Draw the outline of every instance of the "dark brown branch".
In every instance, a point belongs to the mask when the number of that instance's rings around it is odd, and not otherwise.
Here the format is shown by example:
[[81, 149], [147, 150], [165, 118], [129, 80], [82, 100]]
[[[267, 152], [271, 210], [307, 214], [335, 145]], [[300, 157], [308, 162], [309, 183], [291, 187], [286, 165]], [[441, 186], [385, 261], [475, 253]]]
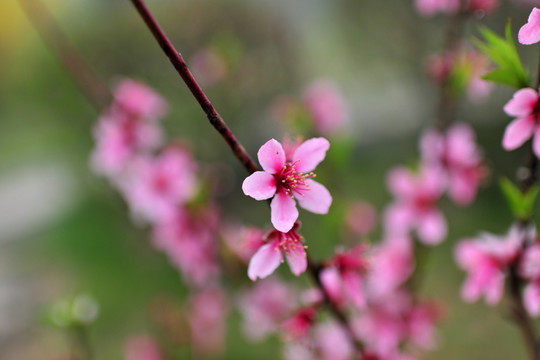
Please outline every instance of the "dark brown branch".
[[[237, 158], [243, 165], [250, 174], [257, 171], [258, 167], [247, 153], [243, 146], [240, 144], [210, 102], [207, 96], [193, 77], [182, 56], [173, 46], [142, 0], [130, 0], [137, 10], [152, 33], [154, 37], [181, 77], [206, 114], [210, 122], [214, 127], [223, 137], [228, 144]], [[358, 350], [362, 350], [362, 345], [357, 341], [355, 336], [345, 314], [333, 303], [321, 283], [319, 275], [322, 269], [322, 265], [315, 263], [308, 257], [308, 270], [315, 283], [324, 295], [326, 305], [335, 318], [342, 324], [351, 340]]]
[[205, 113], [212, 126], [218, 131], [225, 140], [235, 155], [248, 172], [252, 173], [258, 170], [258, 167], [248, 154], [242, 145], [237, 141], [235, 137], [219, 114], [212, 105], [208, 98], [197, 82], [194, 78], [180, 53], [175, 49], [142, 0], [130, 0], [133, 4], [151, 32], [163, 51], [175, 68]]
[[40, 0], [18, 0], [21, 6], [30, 21], [40, 36], [58, 59], [62, 65], [81, 91], [98, 111], [105, 109], [110, 103], [112, 98], [108, 89], [85, 61], [71, 45], [69, 41], [48, 10]]

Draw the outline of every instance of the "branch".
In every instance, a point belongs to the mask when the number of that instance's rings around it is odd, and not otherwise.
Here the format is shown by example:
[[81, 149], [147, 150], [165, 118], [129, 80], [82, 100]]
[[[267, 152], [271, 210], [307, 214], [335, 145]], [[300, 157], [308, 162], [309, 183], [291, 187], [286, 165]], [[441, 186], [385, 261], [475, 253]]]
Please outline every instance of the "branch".
[[72, 46], [67, 38], [57, 23], [43, 3], [38, 0], [19, 0], [21, 7], [32, 24], [42, 39], [48, 46], [81, 91], [98, 111], [105, 109], [111, 102], [112, 97], [108, 89], [86, 62]]
[[[250, 174], [258, 170], [258, 167], [243, 147], [237, 140], [221, 117], [212, 105], [204, 92], [194, 78], [186, 64], [182, 56], [173, 46], [142, 0], [131, 0], [131, 1], [146, 24], [163, 51], [175, 68], [206, 114], [213, 127], [220, 133], [232, 150], [234, 154]], [[325, 303], [333, 315], [344, 327], [353, 344], [361, 351], [362, 345], [358, 342], [348, 321], [346, 316], [330, 299], [320, 281], [319, 274], [322, 268], [320, 264], [314, 263], [308, 256], [308, 270], [314, 281], [325, 297]]]

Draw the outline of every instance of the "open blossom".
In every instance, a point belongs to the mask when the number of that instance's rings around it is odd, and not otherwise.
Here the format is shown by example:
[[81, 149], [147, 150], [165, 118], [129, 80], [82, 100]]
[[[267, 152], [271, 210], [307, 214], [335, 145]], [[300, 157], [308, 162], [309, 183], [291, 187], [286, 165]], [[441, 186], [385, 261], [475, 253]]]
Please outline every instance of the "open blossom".
[[308, 86], [304, 93], [303, 100], [308, 111], [313, 119], [316, 130], [322, 134], [328, 136], [335, 134], [342, 129], [348, 117], [346, 105], [342, 95], [336, 85], [329, 80], [318, 80]]
[[341, 324], [333, 321], [328, 321], [317, 325], [314, 327], [314, 341], [320, 354], [319, 360], [350, 360], [354, 352], [354, 348], [349, 339], [349, 336]]
[[483, 158], [481, 152], [476, 143], [474, 131], [469, 125], [462, 123], [458, 123], [451, 126], [445, 134], [433, 129], [426, 131], [422, 136], [420, 142], [420, 148], [423, 161], [432, 166], [436, 166], [442, 169], [446, 173], [447, 190], [451, 199], [458, 204], [463, 205], [470, 204], [474, 199], [481, 181], [486, 177], [487, 171], [483, 164]]
[[507, 150], [513, 150], [524, 144], [529, 138], [533, 137], [533, 150], [537, 157], [540, 157], [540, 128], [538, 124], [539, 109], [538, 105], [539, 95], [536, 89], [528, 88], [518, 90], [514, 95], [512, 99], [504, 106], [504, 110], [508, 115], [517, 117], [507, 127], [505, 131], [502, 143], [503, 147]]
[[445, 218], [435, 206], [445, 187], [444, 175], [439, 168], [431, 166], [423, 166], [418, 175], [412, 174], [408, 169], [400, 167], [393, 169], [388, 176], [388, 187], [396, 199], [386, 210], [384, 216], [385, 230], [389, 236], [404, 235], [411, 229], [415, 229], [419, 240], [428, 245], [434, 245], [439, 243], [445, 238], [447, 231], [447, 226]]
[[536, 43], [540, 40], [540, 9], [535, 7], [531, 12], [528, 19], [528, 22], [521, 27], [518, 34], [518, 41], [522, 44], [526, 45], [530, 45]]
[[316, 214], [327, 214], [333, 198], [325, 187], [312, 179], [316, 176], [312, 171], [325, 157], [330, 144], [325, 138], [313, 138], [306, 141], [295, 149], [291, 162], [287, 160], [285, 150], [279, 142], [273, 139], [264, 144], [258, 152], [258, 159], [264, 171], [257, 171], [245, 179], [242, 185], [243, 192], [257, 200], [265, 200], [273, 197], [271, 204], [271, 221], [274, 227], [281, 232], [286, 233], [292, 228], [298, 217], [295, 199], [297, 199], [301, 207]]
[[243, 316], [243, 329], [246, 336], [253, 341], [261, 340], [270, 333], [278, 330], [281, 323], [291, 315], [296, 305], [295, 295], [289, 285], [275, 278], [269, 278], [259, 282], [252, 288], [242, 294], [239, 300], [239, 309]]
[[520, 250], [523, 239], [522, 231], [515, 227], [513, 227], [506, 236], [501, 237], [489, 234], [483, 234], [480, 239], [470, 239], [461, 241], [456, 247], [455, 256], [457, 262], [460, 267], [468, 272], [468, 276], [462, 287], [461, 295], [464, 300], [470, 302], [476, 301], [484, 295], [486, 303], [493, 305], [499, 302], [503, 294], [504, 288], [504, 279], [508, 267], [516, 258]]
[[310, 331], [314, 325], [316, 320], [317, 310], [316, 305], [298, 309], [295, 314], [291, 317], [284, 321], [281, 325], [281, 330], [282, 328], [284, 338], [288, 341], [297, 341], [299, 342], [304, 340], [307, 338]]
[[178, 207], [191, 199], [197, 191], [196, 164], [186, 150], [178, 147], [170, 147], [154, 158], [146, 157], [140, 157], [130, 170], [129, 178], [122, 187], [128, 202], [135, 215], [151, 222], [162, 221], [175, 215]]
[[285, 233], [277, 230], [271, 231], [266, 237], [266, 243], [258, 249], [251, 259], [248, 268], [248, 275], [250, 279], [254, 281], [258, 278], [264, 278], [272, 274], [277, 267], [286, 259], [293, 274], [297, 276], [306, 271], [307, 267], [307, 257], [303, 243], [303, 237], [297, 233], [300, 224], [295, 223], [290, 231]]
[[325, 290], [333, 301], [339, 305], [342, 301], [344, 294], [357, 308], [364, 308], [366, 304], [364, 292], [364, 277], [367, 267], [365, 256], [365, 246], [361, 244], [347, 251], [338, 251], [336, 255], [332, 258], [324, 269], [320, 272], [320, 278]]
[[125, 343], [124, 348], [124, 360], [159, 360], [163, 359], [161, 353], [157, 344], [153, 339], [146, 335], [139, 335], [130, 337]]

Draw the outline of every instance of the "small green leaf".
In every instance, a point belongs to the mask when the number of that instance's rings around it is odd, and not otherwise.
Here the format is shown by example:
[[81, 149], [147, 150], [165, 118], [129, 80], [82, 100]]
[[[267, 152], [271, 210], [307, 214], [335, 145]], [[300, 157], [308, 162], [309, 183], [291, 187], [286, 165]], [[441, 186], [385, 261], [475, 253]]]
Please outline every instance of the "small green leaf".
[[473, 39], [473, 42], [477, 48], [489, 57], [498, 67], [493, 71], [483, 77], [486, 80], [518, 88], [530, 87], [528, 75], [523, 66], [513, 40], [510, 20], [508, 21], [505, 28], [505, 38], [501, 37], [485, 27], [481, 27], [479, 30], [484, 40], [477, 39]]
[[530, 218], [535, 204], [536, 199], [540, 190], [539, 186], [534, 186], [524, 193], [507, 178], [501, 178], [499, 183], [502, 191], [507, 201], [509, 207], [516, 218], [521, 219], [526, 219]]

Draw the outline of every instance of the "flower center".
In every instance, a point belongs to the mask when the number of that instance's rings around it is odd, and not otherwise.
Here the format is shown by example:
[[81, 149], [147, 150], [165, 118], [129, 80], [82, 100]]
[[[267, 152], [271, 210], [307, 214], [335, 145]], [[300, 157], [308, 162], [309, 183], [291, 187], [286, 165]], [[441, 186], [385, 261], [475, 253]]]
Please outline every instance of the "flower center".
[[306, 179], [314, 178], [316, 176], [313, 172], [307, 173], [301, 173], [297, 172], [296, 168], [296, 164], [299, 160], [292, 163], [285, 164], [282, 169], [277, 175], [277, 180], [278, 185], [287, 195], [292, 196], [294, 192], [303, 196], [303, 192], [309, 190], [309, 184], [306, 183]]

